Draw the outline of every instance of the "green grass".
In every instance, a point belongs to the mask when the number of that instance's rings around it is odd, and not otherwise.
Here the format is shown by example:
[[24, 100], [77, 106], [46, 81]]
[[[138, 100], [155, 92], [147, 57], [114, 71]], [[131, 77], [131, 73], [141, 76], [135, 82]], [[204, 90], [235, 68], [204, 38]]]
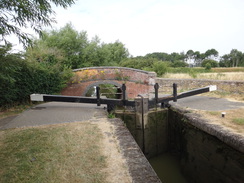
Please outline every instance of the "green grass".
[[232, 121], [237, 124], [242, 125], [244, 125], [244, 118], [234, 118]]
[[63, 125], [63, 126], [40, 128], [16, 129], [0, 131], [0, 182], [8, 183], [49, 182], [55, 183], [66, 182], [73, 182], [96, 183], [105, 182], [105, 176], [101, 171], [106, 165], [105, 157], [100, 152], [100, 148], [99, 144], [102, 136], [97, 126], [86, 123], [79, 123], [79, 125], [75, 124]]

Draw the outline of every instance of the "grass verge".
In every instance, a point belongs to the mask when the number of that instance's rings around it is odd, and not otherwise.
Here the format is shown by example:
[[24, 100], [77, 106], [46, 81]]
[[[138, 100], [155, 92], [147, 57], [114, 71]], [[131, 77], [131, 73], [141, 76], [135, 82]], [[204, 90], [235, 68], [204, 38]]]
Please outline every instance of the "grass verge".
[[24, 111], [34, 105], [35, 104], [24, 104], [22, 105], [17, 105], [13, 107], [6, 109], [4, 109], [0, 108], [0, 119], [3, 118], [14, 115], [16, 115]]
[[[201, 114], [206, 119], [211, 123], [218, 124], [228, 129], [233, 132], [238, 133], [243, 135], [244, 133], [244, 116], [243, 112], [244, 108], [242, 107], [243, 108], [234, 109], [223, 111], [209, 111], [197, 110], [196, 112]], [[222, 117], [222, 112], [226, 112], [225, 117]]]
[[232, 120], [235, 124], [236, 123], [240, 125], [244, 125], [244, 118], [235, 118]]
[[54, 183], [67, 182], [98, 183], [105, 182], [105, 176], [103, 172], [103, 168], [106, 167], [106, 158], [101, 152], [100, 142], [102, 139], [102, 134], [97, 126], [87, 123], [74, 123], [70, 124], [22, 129], [13, 129], [1, 131], [0, 132], [0, 182], [10, 183], [15, 182], [21, 183], [34, 182], [50, 182]]

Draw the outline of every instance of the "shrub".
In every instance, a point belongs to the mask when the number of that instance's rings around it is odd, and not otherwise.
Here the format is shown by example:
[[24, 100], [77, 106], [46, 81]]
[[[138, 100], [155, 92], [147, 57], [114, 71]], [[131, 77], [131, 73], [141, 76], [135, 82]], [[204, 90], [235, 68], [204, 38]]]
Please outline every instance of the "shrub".
[[210, 63], [207, 63], [205, 66], [205, 70], [211, 70], [211, 68], [212, 68]]
[[33, 93], [38, 93], [51, 94], [58, 93], [65, 85], [68, 79], [72, 76], [72, 72], [69, 68], [61, 67], [57, 65], [51, 65], [43, 64], [36, 62], [28, 62], [23, 59], [21, 55], [8, 53], [10, 51], [4, 47], [0, 47], [0, 58], [1, 62], [0, 73], [0, 107], [4, 109], [4, 108], [8, 108], [14, 105], [29, 102], [29, 95]]
[[214, 60], [207, 59], [203, 60], [202, 64], [201, 65], [201, 66], [206, 68], [206, 65], [209, 64], [211, 68], [214, 67], [218, 67], [218, 62]]
[[187, 67], [188, 65], [186, 62], [178, 60], [178, 61], [173, 62], [171, 65], [171, 66], [175, 68], [178, 67]]
[[153, 67], [153, 71], [157, 73], [158, 76], [161, 76], [167, 72], [169, 67], [168, 68], [168, 63], [167, 62], [157, 61], [159, 62], [154, 62]]

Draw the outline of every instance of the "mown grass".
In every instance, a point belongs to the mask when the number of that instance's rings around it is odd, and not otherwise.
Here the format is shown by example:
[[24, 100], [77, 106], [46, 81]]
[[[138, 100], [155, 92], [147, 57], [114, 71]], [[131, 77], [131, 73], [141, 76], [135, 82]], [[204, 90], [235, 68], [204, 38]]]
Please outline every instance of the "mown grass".
[[105, 182], [105, 176], [102, 172], [103, 168], [106, 167], [106, 163], [105, 158], [100, 151], [100, 143], [102, 135], [97, 126], [86, 123], [75, 123], [73, 124], [68, 124], [64, 125], [22, 129], [16, 129], [0, 131], [0, 182], [8, 183], [49, 182], [55, 183], [66, 182], [99, 183]]

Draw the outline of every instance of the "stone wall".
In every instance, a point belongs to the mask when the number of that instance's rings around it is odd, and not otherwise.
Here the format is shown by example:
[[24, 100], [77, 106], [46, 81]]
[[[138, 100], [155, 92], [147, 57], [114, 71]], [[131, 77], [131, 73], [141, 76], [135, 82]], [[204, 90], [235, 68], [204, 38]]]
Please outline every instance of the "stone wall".
[[167, 109], [160, 109], [156, 110], [151, 110], [147, 111], [144, 115], [144, 133], [142, 128], [143, 128], [141, 120], [141, 113], [137, 113], [132, 111], [116, 111], [116, 116], [121, 119], [122, 119], [137, 143], [144, 153], [144, 155], [148, 158], [154, 157], [167, 151], [168, 145], [168, 124], [167, 113], [168, 113]]
[[188, 111], [184, 111], [179, 108], [171, 107], [169, 110], [169, 149], [173, 154], [177, 155], [180, 160], [182, 170], [185, 176], [189, 178], [189, 182], [203, 183], [207, 182], [212, 183], [220, 182], [225, 183], [242, 183], [244, 179], [243, 169], [244, 171], [244, 140], [243, 136], [230, 133], [231, 132], [225, 130], [219, 125], [210, 124], [199, 116], [193, 113], [189, 113]]
[[[211, 183], [221, 182], [222, 183], [240, 183], [244, 180], [244, 176], [243, 172], [244, 168], [244, 140], [243, 136], [232, 133], [228, 131], [220, 125], [212, 124], [203, 119], [198, 115], [182, 109], [172, 104], [169, 109], [161, 109], [157, 108], [149, 110], [145, 109], [143, 119], [141, 113], [141, 103], [136, 103], [136, 111], [116, 111], [116, 116], [122, 119], [137, 143], [144, 153], [147, 158], [150, 158], [165, 152], [169, 152], [174, 155], [179, 159], [183, 173], [186, 178], [189, 182], [202, 183], [206, 182]], [[143, 126], [142, 121], [144, 121], [144, 133], [143, 130]]]
[[165, 93], [172, 92], [172, 87], [173, 83], [176, 83], [178, 85], [178, 89], [179, 91], [184, 90], [188, 90], [205, 87], [211, 85], [217, 85], [217, 90], [223, 92], [229, 93], [233, 93], [244, 94], [244, 82], [242, 81], [234, 81], [216, 80], [212, 80], [192, 79], [171, 79], [161, 78], [157, 78], [156, 77], [155, 82], [159, 84], [160, 88], [160, 90], [158, 91]]

